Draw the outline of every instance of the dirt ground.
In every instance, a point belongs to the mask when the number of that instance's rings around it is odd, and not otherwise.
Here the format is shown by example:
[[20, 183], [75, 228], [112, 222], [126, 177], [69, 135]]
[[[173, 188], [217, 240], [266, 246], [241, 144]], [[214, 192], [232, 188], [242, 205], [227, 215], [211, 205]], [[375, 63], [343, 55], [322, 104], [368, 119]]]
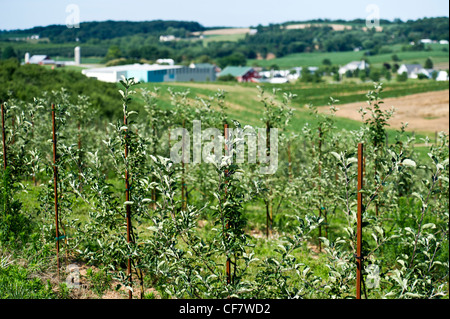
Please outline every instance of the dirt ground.
[[[429, 92], [417, 94], [396, 98], [387, 98], [382, 105], [383, 110], [389, 109], [393, 106], [396, 110], [393, 116], [388, 122], [391, 128], [400, 128], [402, 124], [408, 122], [407, 131], [430, 132], [443, 131], [449, 134], [449, 89], [443, 91]], [[360, 107], [367, 108], [367, 102], [357, 102], [348, 104], [336, 105], [337, 109], [336, 116], [357, 120], [361, 121], [361, 116], [358, 112]], [[328, 108], [323, 108], [322, 112], [329, 112]]]

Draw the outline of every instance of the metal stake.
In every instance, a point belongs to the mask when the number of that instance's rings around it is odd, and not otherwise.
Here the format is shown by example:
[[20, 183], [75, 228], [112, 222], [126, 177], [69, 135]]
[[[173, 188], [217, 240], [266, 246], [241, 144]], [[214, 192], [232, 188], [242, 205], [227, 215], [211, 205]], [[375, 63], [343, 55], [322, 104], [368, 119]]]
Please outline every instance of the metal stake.
[[356, 259], [357, 267], [356, 290], [356, 298], [361, 300], [361, 286], [362, 278], [361, 274], [362, 268], [362, 209], [363, 211], [362, 202], [362, 195], [361, 191], [363, 186], [363, 150], [364, 148], [363, 143], [358, 143], [358, 174], [357, 197], [357, 248]]
[[57, 268], [58, 280], [59, 282], [60, 272], [59, 248], [59, 228], [58, 205], [58, 191], [57, 187], [58, 177], [58, 172], [56, 163], [57, 159], [57, 139], [56, 132], [55, 109], [55, 104], [51, 104], [52, 116], [52, 126], [53, 140], [52, 138], [53, 146], [53, 155], [54, 189], [54, 201], [55, 217], [56, 239]]
[[[131, 241], [131, 216], [130, 205], [126, 205], [126, 211], [127, 233], [127, 242], [130, 243]], [[130, 189], [128, 171], [128, 166], [127, 164], [125, 171], [125, 200], [128, 202], [130, 199], [130, 195], [129, 191]], [[131, 260], [129, 256], [127, 263], [127, 275], [130, 281], [130, 286], [132, 283]], [[128, 155], [128, 151], [127, 134], [125, 136], [125, 160], [127, 159]], [[127, 118], [125, 113], [124, 116], [124, 125], [127, 126]], [[129, 290], [129, 299], [132, 299], [132, 292], [133, 291]]]
[[[226, 270], [227, 284], [231, 284], [231, 262], [229, 257], [227, 254], [226, 266]], [[228, 140], [228, 124], [224, 124], [224, 128], [225, 146], [225, 155], [228, 155], [228, 148], [227, 144]], [[225, 184], [228, 184], [227, 178], [228, 176], [228, 169], [226, 169], [225, 172]], [[227, 186], [225, 186], [225, 197], [227, 193]], [[229, 224], [227, 221], [226, 227], [227, 229], [229, 228]]]
[[3, 157], [4, 167], [5, 171], [7, 167], [7, 161], [6, 146], [6, 142], [5, 123], [4, 106], [3, 102], [1, 105], [2, 131], [3, 150]]

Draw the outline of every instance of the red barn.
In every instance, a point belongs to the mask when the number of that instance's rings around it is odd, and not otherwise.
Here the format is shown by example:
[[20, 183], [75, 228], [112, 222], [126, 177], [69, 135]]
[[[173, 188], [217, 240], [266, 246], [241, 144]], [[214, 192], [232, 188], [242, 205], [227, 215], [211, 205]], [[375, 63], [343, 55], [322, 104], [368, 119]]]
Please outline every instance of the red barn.
[[223, 71], [218, 74], [218, 77], [229, 75], [230, 75], [236, 78], [238, 82], [258, 82], [254, 80], [260, 77], [258, 72], [256, 72], [253, 68], [249, 67], [245, 67], [227, 66]]

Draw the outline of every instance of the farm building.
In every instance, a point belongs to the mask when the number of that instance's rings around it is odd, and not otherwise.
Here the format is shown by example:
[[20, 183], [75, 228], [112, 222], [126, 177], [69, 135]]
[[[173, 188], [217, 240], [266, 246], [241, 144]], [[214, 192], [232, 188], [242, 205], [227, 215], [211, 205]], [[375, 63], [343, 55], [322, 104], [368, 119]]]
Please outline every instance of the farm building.
[[228, 66], [217, 75], [217, 77], [225, 76], [230, 75], [236, 78], [238, 82], [256, 82], [255, 78], [256, 79], [260, 77], [259, 73], [254, 70], [254, 69], [250, 67], [246, 67]]
[[131, 65], [126, 65], [88, 69], [82, 70], [82, 72], [85, 76], [96, 78], [101, 81], [108, 82], [118, 82], [124, 75], [127, 79], [134, 77], [136, 81], [143, 82], [172, 82], [176, 81], [181, 82], [186, 82], [190, 81], [197, 82], [215, 81], [214, 66], [208, 67], [196, 67], [194, 68], [176, 65], [161, 65], [155, 64], [151, 65], [147, 64], [133, 64]]
[[439, 71], [437, 77], [436, 76], [436, 81], [449, 81], [449, 74], [445, 71]]
[[402, 64], [396, 73], [400, 74], [407, 73], [408, 78], [414, 79], [418, 79], [419, 74], [423, 74], [430, 78], [433, 70], [427, 70], [423, 68], [420, 64]]
[[346, 74], [349, 71], [353, 72], [357, 70], [365, 70], [369, 68], [369, 64], [365, 61], [364, 60], [362, 61], [355, 61], [351, 62], [344, 66], [339, 69], [339, 74], [342, 75]]
[[212, 64], [206, 63], [193, 63], [189, 65], [189, 68], [198, 70], [202, 70], [199, 72], [204, 73], [208, 73], [208, 75], [206, 75], [206, 81], [215, 81], [216, 79], [216, 66]]
[[48, 65], [55, 64], [55, 61], [48, 56], [46, 55], [32, 55], [28, 60], [27, 64], [31, 64]]

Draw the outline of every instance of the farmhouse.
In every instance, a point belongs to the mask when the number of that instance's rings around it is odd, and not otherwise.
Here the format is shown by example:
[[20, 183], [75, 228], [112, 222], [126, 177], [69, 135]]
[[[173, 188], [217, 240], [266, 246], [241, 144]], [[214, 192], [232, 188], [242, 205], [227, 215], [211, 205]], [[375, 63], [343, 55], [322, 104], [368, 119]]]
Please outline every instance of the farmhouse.
[[436, 76], [436, 81], [449, 81], [449, 74], [445, 71], [439, 71], [437, 77]]
[[236, 78], [238, 82], [257, 82], [256, 79], [260, 77], [259, 73], [254, 70], [253, 68], [249, 67], [228, 66], [217, 75], [217, 77], [226, 76], [226, 75], [230, 75]]
[[365, 70], [369, 68], [369, 64], [365, 61], [364, 60], [362, 61], [355, 61], [351, 62], [344, 66], [339, 69], [339, 74], [342, 75], [346, 74], [348, 71], [352, 71], [353, 72], [357, 70]]
[[162, 42], [169, 42], [177, 40], [175, 39], [177, 38], [173, 35], [161, 35], [159, 39], [161, 43]]
[[159, 64], [174, 65], [175, 65], [175, 61], [172, 59], [158, 59], [157, 58], [156, 63]]
[[423, 74], [427, 76], [427, 77], [431, 77], [431, 72], [432, 74], [433, 70], [427, 70], [423, 68], [420, 64], [402, 64], [396, 73], [400, 74], [407, 73], [408, 78], [414, 79], [418, 79], [419, 74]]
[[136, 81], [143, 82], [186, 82], [190, 81], [194, 82], [201, 81], [199, 82], [214, 81], [215, 79], [214, 68], [202, 67], [192, 68], [178, 65], [140, 64], [133, 64], [129, 65], [125, 65], [99, 68], [85, 69], [81, 72], [88, 77], [92, 77], [105, 82], [118, 82], [124, 76], [127, 78], [135, 78]]
[[30, 64], [48, 65], [55, 64], [55, 61], [48, 56], [46, 55], [34, 55], [29, 58], [27, 63]]

